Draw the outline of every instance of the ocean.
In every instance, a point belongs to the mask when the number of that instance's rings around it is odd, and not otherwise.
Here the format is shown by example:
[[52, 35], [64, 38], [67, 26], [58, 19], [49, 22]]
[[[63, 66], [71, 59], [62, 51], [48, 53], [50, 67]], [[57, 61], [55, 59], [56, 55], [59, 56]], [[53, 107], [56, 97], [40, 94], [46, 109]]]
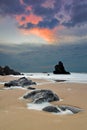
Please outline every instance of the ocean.
[[14, 76], [17, 77], [29, 77], [33, 79], [45, 79], [50, 81], [51, 82], [57, 82], [55, 81], [70, 83], [87, 83], [87, 73], [72, 73], [68, 75], [61, 74], [57, 75], [52, 73], [22, 73], [25, 75]]
[[87, 73], [87, 43], [81, 43], [81, 44], [63, 45], [29, 45], [30, 44], [21, 45], [21, 47], [17, 45], [15, 46], [17, 47], [11, 46], [7, 46], [7, 47], [4, 45], [0, 45], [0, 49], [3, 51], [0, 51], [0, 65], [3, 66], [7, 65], [16, 70], [20, 72], [52, 72], [54, 70], [54, 66], [60, 61], [62, 61], [64, 64], [66, 70], [70, 72], [77, 72], [81, 73], [82, 72]]

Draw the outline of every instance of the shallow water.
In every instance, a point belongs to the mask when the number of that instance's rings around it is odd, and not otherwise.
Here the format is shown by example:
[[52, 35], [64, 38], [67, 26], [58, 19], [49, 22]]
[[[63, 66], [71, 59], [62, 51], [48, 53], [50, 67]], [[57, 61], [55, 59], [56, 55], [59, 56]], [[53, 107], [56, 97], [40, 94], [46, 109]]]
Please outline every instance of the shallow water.
[[[35, 110], [42, 111], [42, 109], [48, 106], [52, 106], [53, 105], [47, 102], [39, 104], [29, 103], [27, 104], [27, 108], [30, 109]], [[60, 115], [73, 114], [73, 112], [67, 109], [64, 111], [62, 111], [58, 106], [57, 109], [61, 112], [56, 113], [52, 112], [53, 114]]]
[[70, 75], [66, 75], [60, 74], [61, 75], [56, 75], [52, 73], [24, 73], [24, 76], [27, 77], [39, 79], [44, 79], [48, 80], [52, 82], [56, 80], [58, 81], [59, 80], [60, 82], [60, 79], [62, 83], [62, 80], [66, 80], [64, 82], [70, 83], [68, 82], [73, 83], [87, 83], [87, 73], [71, 73]]

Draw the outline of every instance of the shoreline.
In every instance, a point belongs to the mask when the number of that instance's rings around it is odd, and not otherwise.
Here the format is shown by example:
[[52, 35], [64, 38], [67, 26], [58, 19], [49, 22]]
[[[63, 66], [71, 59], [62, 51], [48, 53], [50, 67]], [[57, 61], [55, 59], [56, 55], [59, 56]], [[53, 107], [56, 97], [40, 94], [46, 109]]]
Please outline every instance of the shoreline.
[[[48, 112], [40, 111], [29, 109], [27, 109], [27, 103], [29, 103], [29, 101], [27, 101], [19, 99], [21, 97], [27, 92], [31, 90], [13, 89], [0, 91], [0, 130], [20, 130], [18, 129], [25, 130], [23, 129], [30, 130], [28, 129], [37, 130], [49, 130], [47, 129], [54, 130], [52, 129], [59, 130], [57, 129], [66, 130], [78, 130], [76, 129], [82, 130], [82, 129], [86, 130], [87, 128], [87, 122], [86, 124], [87, 116], [87, 105], [86, 101], [87, 97], [87, 84], [79, 83], [72, 83], [60, 82], [56, 82], [52, 83], [47, 80], [43, 79], [35, 79], [31, 77], [30, 77], [33, 81], [38, 83], [40, 84], [33, 87], [36, 87], [38, 89], [49, 89], [56, 93], [60, 98], [60, 99], [64, 99], [62, 101], [52, 102], [53, 105], [68, 105], [77, 107], [83, 109], [83, 111], [79, 113], [71, 115], [56, 115]], [[5, 82], [10, 81], [16, 79], [19, 77], [5, 76], [4, 77], [0, 76], [0, 82]], [[3, 84], [0, 84], [0, 88], [3, 88]]]

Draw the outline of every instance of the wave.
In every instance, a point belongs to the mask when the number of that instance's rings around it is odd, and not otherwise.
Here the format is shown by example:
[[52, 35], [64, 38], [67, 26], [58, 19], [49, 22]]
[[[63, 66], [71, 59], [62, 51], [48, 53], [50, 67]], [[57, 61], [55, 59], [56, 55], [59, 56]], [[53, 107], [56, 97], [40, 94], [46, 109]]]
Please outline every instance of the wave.
[[15, 77], [23, 77], [23, 76], [32, 78], [33, 79], [45, 79], [50, 81], [51, 82], [55, 82], [53, 81], [57, 82], [55, 81], [59, 82], [63, 82], [63, 81], [67, 83], [87, 83], [87, 73], [71, 73], [70, 75], [66, 75], [62, 74], [56, 75], [52, 73], [23, 73], [24, 75], [19, 76], [21, 75]]

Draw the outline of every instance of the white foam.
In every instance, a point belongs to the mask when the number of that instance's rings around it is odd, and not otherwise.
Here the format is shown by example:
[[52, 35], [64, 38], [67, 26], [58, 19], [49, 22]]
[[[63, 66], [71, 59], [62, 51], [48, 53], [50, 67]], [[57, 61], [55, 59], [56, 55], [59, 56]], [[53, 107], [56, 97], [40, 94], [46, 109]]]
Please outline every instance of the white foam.
[[28, 89], [20, 86], [12, 86], [11, 87], [7, 87], [3, 88], [6, 90], [15, 89], [21, 89], [25, 90]]
[[30, 109], [37, 110], [41, 111], [44, 107], [51, 106], [51, 104], [47, 102], [39, 104], [29, 103], [27, 104], [27, 108]]
[[55, 83], [52, 81], [57, 80], [65, 80], [66, 83], [70, 83], [68, 82], [73, 83], [87, 83], [87, 73], [72, 73], [69, 75], [65, 75], [61, 74], [59, 75], [51, 73], [50, 72], [48, 76], [48, 73], [24, 73], [25, 78], [26, 77], [29, 77], [39, 79], [45, 79], [49, 81]]
[[[44, 103], [39, 104], [29, 103], [27, 104], [27, 108], [30, 109], [35, 110], [42, 111], [42, 109], [48, 106], [52, 106], [50, 103], [46, 102]], [[52, 112], [52, 114], [61, 115], [73, 114], [73, 112], [67, 109], [64, 111], [62, 111], [58, 106], [57, 109], [61, 112], [56, 113]]]
[[61, 111], [58, 113], [52, 113], [58, 115], [62, 115], [73, 114], [73, 112], [67, 109], [65, 111]]
[[1, 85], [2, 83], [2, 85], [6, 83], [7, 82], [0, 82]]

